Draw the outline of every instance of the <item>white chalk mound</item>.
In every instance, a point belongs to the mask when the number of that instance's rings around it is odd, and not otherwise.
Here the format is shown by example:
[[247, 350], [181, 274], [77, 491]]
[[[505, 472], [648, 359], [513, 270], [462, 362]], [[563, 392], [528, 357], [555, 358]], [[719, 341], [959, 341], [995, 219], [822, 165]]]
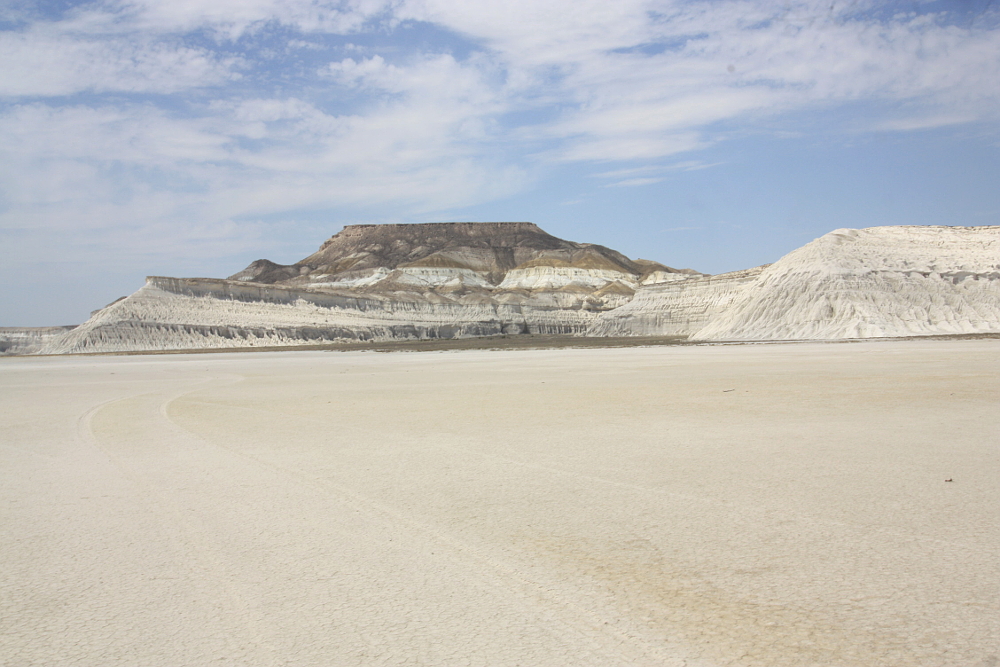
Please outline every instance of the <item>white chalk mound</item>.
[[55, 326], [53, 327], [0, 327], [0, 355], [22, 355], [38, 353], [50, 342], [62, 336], [76, 327], [72, 326]]
[[588, 336], [650, 336], [673, 335], [688, 336], [693, 332], [699, 330], [731, 306], [755, 283], [764, 267], [716, 275], [695, 275], [682, 280], [674, 280], [639, 287], [631, 301], [623, 306], [601, 314], [589, 328]]
[[700, 339], [816, 339], [890, 337], [941, 334], [964, 334], [1000, 331], [1000, 227], [931, 227], [910, 226], [836, 230], [791, 253], [761, 272], [757, 282], [732, 306], [692, 335]]
[[40, 351], [49, 354], [285, 346], [346, 341], [379, 341], [413, 339], [457, 338], [524, 333], [580, 335], [595, 315], [583, 309], [544, 308], [491, 303], [461, 303], [424, 294], [389, 295], [341, 293], [219, 280], [149, 277], [146, 285], [135, 293], [97, 312], [90, 320], [63, 335], [47, 341]]
[[698, 340], [776, 340], [864, 338], [1000, 332], [1000, 227], [901, 226], [836, 230], [792, 252], [771, 265], [745, 271], [639, 288], [632, 303], [601, 315], [590, 331], [595, 335], [658, 335], [680, 333]]

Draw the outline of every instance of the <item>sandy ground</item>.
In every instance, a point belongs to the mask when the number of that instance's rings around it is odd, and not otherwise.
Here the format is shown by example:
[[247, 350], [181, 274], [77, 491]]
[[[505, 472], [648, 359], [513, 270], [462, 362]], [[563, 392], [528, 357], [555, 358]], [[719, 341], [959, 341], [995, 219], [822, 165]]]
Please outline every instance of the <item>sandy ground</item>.
[[1000, 340], [938, 341], [401, 354], [293, 352], [143, 357], [0, 359], [0, 663], [7, 665], [524, 665], [997, 666], [1000, 646]]

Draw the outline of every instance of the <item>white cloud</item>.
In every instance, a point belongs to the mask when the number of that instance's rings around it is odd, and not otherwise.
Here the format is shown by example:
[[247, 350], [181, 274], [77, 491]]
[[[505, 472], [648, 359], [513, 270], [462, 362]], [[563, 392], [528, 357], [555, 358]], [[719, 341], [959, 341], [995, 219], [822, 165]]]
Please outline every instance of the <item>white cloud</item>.
[[187, 121], [174, 118], [150, 105], [138, 105], [130, 108], [77, 106], [56, 108], [43, 104], [35, 103], [15, 106], [0, 118], [0, 151], [6, 154], [8, 167], [15, 162], [39, 162], [47, 160], [74, 160], [94, 164], [118, 163], [141, 167], [180, 168], [178, 161], [189, 163], [223, 160], [228, 156], [223, 147], [228, 138], [205, 129], [203, 121]]
[[1000, 73], [1000, 34], [995, 28], [971, 30], [948, 25], [934, 17], [909, 15], [882, 20], [872, 19], [863, 2], [839, 7], [817, 2], [785, 3], [781, 6], [751, 2], [561, 2], [453, 3], [442, 0], [413, 0], [403, 4], [398, 15], [437, 23], [482, 43], [507, 76], [506, 96], [512, 106], [549, 105], [561, 109], [554, 121], [521, 133], [525, 138], [555, 140], [561, 143], [543, 154], [555, 160], [626, 160], [671, 155], [709, 145], [713, 123], [746, 120], [862, 100], [915, 100], [944, 107], [943, 116], [996, 120]]
[[322, 50], [323, 46], [317, 43], [298, 39], [293, 39], [288, 41], [287, 46], [290, 49]]
[[213, 30], [220, 38], [235, 39], [246, 33], [264, 29], [269, 23], [277, 23], [306, 32], [320, 32], [342, 34], [356, 31], [385, 12], [391, 4], [384, 0], [214, 0], [173, 0], [166, 2], [159, 0], [112, 0], [102, 4], [110, 12], [128, 17], [129, 23], [139, 29], [152, 32], [185, 32], [202, 29]]
[[624, 129], [615, 132], [596, 136], [592, 133], [570, 138], [561, 143], [560, 147], [543, 155], [552, 160], [562, 162], [586, 161], [590, 162], [611, 161], [648, 160], [663, 158], [701, 148], [707, 145], [699, 133], [693, 131], [668, 134], [646, 132], [642, 127]]
[[670, 172], [680, 172], [695, 171], [717, 166], [723, 163], [706, 163], [695, 160], [690, 160], [664, 164], [647, 165], [640, 167], [613, 170], [593, 174], [594, 177], [611, 179], [614, 181], [601, 187], [632, 187], [653, 184], [664, 181]]
[[666, 177], [643, 177], [639, 178], [626, 179], [605, 185], [604, 187], [632, 187], [648, 185], [658, 183], [663, 181]]
[[718, 166], [722, 162], [708, 163], [696, 160], [688, 160], [664, 164], [644, 165], [644, 166], [600, 172], [591, 176], [599, 178], [620, 179], [630, 177], [649, 177], [674, 171], [695, 171]]
[[3, 65], [3, 72], [0, 76], [0, 97], [61, 96], [87, 91], [100, 92], [115, 91], [169, 94], [190, 88], [219, 85], [238, 76], [238, 58], [221, 57], [202, 49], [141, 39], [104, 38], [68, 33], [44, 24], [21, 32], [0, 32], [0, 61]]
[[0, 117], [0, 172], [5, 210], [0, 215], [0, 228], [37, 234], [79, 234], [78, 241], [100, 239], [106, 250], [121, 255], [131, 243], [160, 253], [176, 252], [178, 238], [199, 246], [222, 247], [236, 220], [248, 220], [285, 211], [350, 206], [376, 211], [428, 211], [465, 205], [514, 193], [524, 185], [525, 170], [484, 157], [462, 141], [478, 142], [480, 131], [469, 131], [464, 113], [441, 114], [433, 99], [422, 105], [395, 103], [367, 116], [326, 114], [307, 102], [291, 98], [246, 100], [235, 104], [215, 103], [207, 117], [179, 119], [150, 105], [92, 108], [81, 106], [55, 108], [39, 103], [16, 106]]
[[869, 129], [900, 132], [905, 132], [930, 129], [967, 123], [977, 120], [976, 116], [969, 114], [954, 113], [950, 114], [923, 114], [916, 116], [911, 116], [887, 119], [874, 125]]

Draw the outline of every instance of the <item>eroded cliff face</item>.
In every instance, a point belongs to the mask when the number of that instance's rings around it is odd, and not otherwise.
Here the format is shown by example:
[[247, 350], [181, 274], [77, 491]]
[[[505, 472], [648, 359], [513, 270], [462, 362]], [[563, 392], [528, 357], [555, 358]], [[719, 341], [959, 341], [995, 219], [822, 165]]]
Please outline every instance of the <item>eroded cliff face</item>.
[[75, 326], [57, 326], [55, 327], [0, 327], [0, 355], [15, 355], [32, 354], [40, 352], [45, 345], [75, 328]]
[[495, 290], [555, 288], [535, 285], [532, 275], [546, 271], [560, 287], [571, 285], [598, 289], [618, 279], [631, 287], [656, 270], [670, 275], [679, 271], [653, 262], [635, 261], [604, 246], [571, 242], [549, 235], [531, 222], [503, 222], [499, 223], [439, 223], [380, 225], [351, 225], [325, 242], [317, 252], [292, 265], [278, 265], [267, 260], [259, 260], [228, 279], [306, 287], [360, 287], [391, 291], [399, 285], [447, 291], [462, 287]]
[[638, 336], [689, 335], [698, 331], [723, 313], [742, 297], [756, 283], [766, 266], [712, 276], [701, 275], [642, 286], [630, 302], [616, 309], [602, 313], [588, 329], [588, 336]]
[[318, 252], [291, 266], [260, 259], [226, 280], [153, 277], [135, 294], [100, 311], [76, 331], [46, 345], [47, 353], [97, 352], [290, 345], [324, 341], [447, 338], [525, 333], [584, 335], [598, 313], [630, 302], [638, 285], [690, 274], [647, 260], [634, 261], [603, 246], [570, 242], [549, 235], [532, 223], [431, 223], [414, 225], [351, 225], [324, 243]]
[[686, 335], [695, 340], [778, 340], [862, 338], [1000, 332], [1000, 227], [953, 227], [901, 226], [836, 230], [786, 255], [774, 264], [740, 272], [689, 279], [640, 288], [631, 303], [600, 315], [588, 331], [589, 335]]
[[292, 345], [329, 341], [448, 338], [527, 333], [603, 336], [686, 336], [696, 340], [774, 340], [860, 338], [961, 333], [1000, 332], [1000, 227], [888, 227], [834, 231], [768, 265], [710, 277], [648, 261], [631, 259], [601, 246], [574, 243], [553, 237], [529, 223], [435, 223], [422, 225], [352, 226], [328, 240], [318, 252], [291, 266], [260, 260], [226, 280], [151, 277], [140, 291], [101, 310], [87, 322], [71, 330], [8, 336], [13, 352], [71, 353]]
[[900, 226], [836, 230], [794, 251], [762, 271], [758, 279], [731, 306], [691, 335], [706, 340], [765, 340], [859, 338], [1000, 332], [1000, 227], [952, 227]]
[[147, 350], [166, 350], [297, 345], [337, 341], [369, 341], [450, 338], [527, 333], [582, 335], [594, 314], [580, 309], [527, 308], [489, 303], [463, 304], [430, 298], [403, 299], [311, 290], [221, 280], [150, 277], [142, 289], [98, 313], [84, 324], [47, 345], [43, 351], [53, 354]]

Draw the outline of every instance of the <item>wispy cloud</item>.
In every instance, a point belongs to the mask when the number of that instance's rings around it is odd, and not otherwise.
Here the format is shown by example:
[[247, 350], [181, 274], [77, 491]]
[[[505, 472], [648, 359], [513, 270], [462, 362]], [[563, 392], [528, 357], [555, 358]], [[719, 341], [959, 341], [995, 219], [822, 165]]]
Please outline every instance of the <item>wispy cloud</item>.
[[191, 88], [217, 86], [240, 77], [241, 58], [215, 53], [209, 50], [142, 38], [136, 39], [108, 38], [93, 34], [81, 34], [63, 29], [56, 25], [42, 25], [20, 32], [0, 32], [0, 60], [3, 64], [3, 73], [0, 77], [0, 96], [22, 98], [64, 96], [86, 91], [102, 93], [111, 92], [172, 94]]
[[608, 184], [602, 187], [634, 187], [654, 184], [665, 180], [665, 177], [644, 177], [640, 178], [634, 178], [621, 180], [613, 183]]
[[977, 120], [976, 115], [965, 113], [946, 113], [944, 114], [925, 114], [914, 116], [886, 119], [872, 125], [870, 129], [885, 131], [904, 132], [932, 129], [968, 123]]
[[598, 178], [619, 179], [602, 187], [629, 187], [653, 184], [666, 180], [670, 172], [685, 172], [702, 170], [723, 164], [722, 162], [707, 163], [695, 160], [691, 160], [664, 164], [658, 164], [600, 172], [591, 176]]
[[638, 167], [629, 168], [600, 172], [592, 175], [593, 177], [604, 178], [620, 178], [632, 176], [664, 173], [672, 171], [695, 171], [709, 168], [723, 164], [723, 162], [716, 162], [708, 163], [696, 160], [683, 161], [665, 164], [646, 165]]

